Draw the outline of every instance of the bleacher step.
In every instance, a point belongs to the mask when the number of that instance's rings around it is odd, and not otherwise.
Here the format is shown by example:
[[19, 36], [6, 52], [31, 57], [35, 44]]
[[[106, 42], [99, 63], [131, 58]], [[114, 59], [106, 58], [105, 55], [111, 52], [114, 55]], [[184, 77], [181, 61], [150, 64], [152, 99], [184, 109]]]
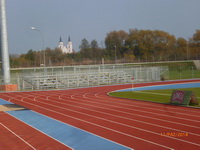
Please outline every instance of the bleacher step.
[[200, 60], [195, 60], [193, 61], [198, 71], [199, 69], [200, 71]]

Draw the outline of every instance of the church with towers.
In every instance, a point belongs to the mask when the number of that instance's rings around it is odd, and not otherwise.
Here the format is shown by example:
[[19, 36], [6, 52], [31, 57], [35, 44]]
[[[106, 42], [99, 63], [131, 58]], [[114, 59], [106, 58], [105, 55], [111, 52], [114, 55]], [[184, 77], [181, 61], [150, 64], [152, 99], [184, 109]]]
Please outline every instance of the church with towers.
[[60, 36], [60, 40], [58, 44], [58, 48], [60, 48], [61, 49], [63, 53], [68, 54], [74, 53], [74, 51], [72, 45], [72, 41], [71, 41], [69, 36], [68, 41], [68, 42], [66, 46], [64, 44], [61, 37]]

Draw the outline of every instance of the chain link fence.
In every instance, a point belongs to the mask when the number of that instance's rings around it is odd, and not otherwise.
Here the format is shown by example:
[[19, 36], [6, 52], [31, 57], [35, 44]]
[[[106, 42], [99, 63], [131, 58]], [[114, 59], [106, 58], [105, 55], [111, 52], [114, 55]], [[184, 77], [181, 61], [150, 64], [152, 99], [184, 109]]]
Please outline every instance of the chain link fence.
[[200, 70], [196, 69], [197, 68], [193, 66], [189, 67], [188, 66], [186, 67], [181, 67], [175, 68], [171, 68], [169, 72], [169, 76], [170, 78], [168, 79], [173, 80], [188, 79], [193, 79], [200, 78]]

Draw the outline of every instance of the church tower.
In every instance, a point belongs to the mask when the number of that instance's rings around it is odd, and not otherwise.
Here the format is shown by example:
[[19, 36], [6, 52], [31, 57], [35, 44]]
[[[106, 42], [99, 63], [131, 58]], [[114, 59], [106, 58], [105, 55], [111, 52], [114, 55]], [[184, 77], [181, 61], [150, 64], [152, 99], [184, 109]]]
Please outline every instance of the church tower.
[[71, 39], [70, 41], [70, 37], [69, 35], [67, 47], [68, 51], [68, 53], [73, 53], [73, 49]]
[[62, 48], [64, 45], [63, 41], [62, 43], [62, 38], [60, 36], [60, 40], [58, 44], [58, 48], [62, 49]]
[[60, 38], [58, 45], [58, 49], [59, 47], [61, 49], [63, 53], [67, 53], [68, 52], [67, 48], [64, 44], [61, 37]]
[[61, 37], [60, 36], [60, 40], [58, 44], [58, 48], [60, 48], [61, 49], [63, 53], [69, 54], [70, 52], [70, 54], [73, 53], [72, 43], [69, 36], [68, 41], [68, 43], [66, 47], [63, 42]]

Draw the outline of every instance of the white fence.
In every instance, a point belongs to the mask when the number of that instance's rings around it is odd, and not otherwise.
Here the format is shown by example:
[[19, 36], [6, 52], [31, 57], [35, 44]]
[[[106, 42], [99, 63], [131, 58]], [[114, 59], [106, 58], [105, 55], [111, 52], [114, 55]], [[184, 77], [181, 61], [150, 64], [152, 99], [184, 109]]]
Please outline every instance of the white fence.
[[[18, 90], [32, 90], [37, 89], [35, 90], [48, 89], [63, 89], [83, 87], [98, 86], [105, 85], [122, 84], [136, 82], [145, 82], [160, 81], [162, 77], [167, 78], [168, 74], [168, 67], [143, 67], [139, 65], [135, 66], [136, 65], [124, 65], [101, 65], [79, 66], [69, 66], [59, 67], [37, 68], [28, 68], [24, 69], [19, 73], [12, 74], [12, 84], [18, 84]], [[134, 81], [133, 79], [134, 76]]]

